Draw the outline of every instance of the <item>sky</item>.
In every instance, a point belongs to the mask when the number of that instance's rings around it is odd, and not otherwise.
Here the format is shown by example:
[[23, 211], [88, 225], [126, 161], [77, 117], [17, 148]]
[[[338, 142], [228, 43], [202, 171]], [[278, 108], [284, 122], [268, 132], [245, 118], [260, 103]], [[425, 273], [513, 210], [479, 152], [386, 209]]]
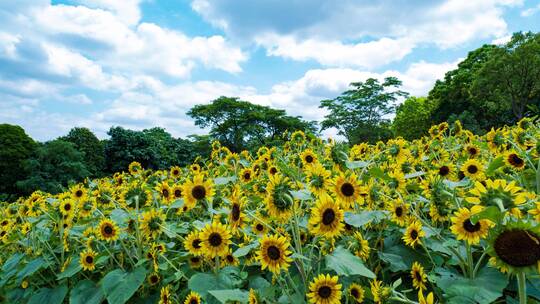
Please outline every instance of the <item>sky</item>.
[[176, 137], [205, 133], [185, 114], [193, 105], [209, 103], [220, 96], [238, 97], [258, 104], [286, 110], [288, 114], [319, 122], [327, 112], [318, 108], [320, 100], [338, 97], [353, 82], [394, 76], [403, 81], [402, 89], [415, 96], [426, 95], [436, 80], [455, 67], [472, 50], [486, 43], [502, 44], [516, 31], [540, 31], [540, 0], [382, 0], [378, 1], [350, 0], [192, 0], [75, 0], [55, 1], [33, 0], [0, 0], [0, 122], [20, 125], [36, 140], [45, 141], [64, 135], [74, 126], [90, 128], [99, 138], [106, 138], [110, 126], [119, 126], [138, 130], [161, 126]]

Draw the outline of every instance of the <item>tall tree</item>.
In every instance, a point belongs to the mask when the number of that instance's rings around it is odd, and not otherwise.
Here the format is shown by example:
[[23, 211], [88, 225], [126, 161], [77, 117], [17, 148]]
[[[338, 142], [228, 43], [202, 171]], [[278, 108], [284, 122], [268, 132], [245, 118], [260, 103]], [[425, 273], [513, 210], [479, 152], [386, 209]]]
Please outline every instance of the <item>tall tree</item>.
[[402, 104], [397, 107], [395, 119], [394, 118], [392, 127], [396, 135], [409, 140], [415, 139], [427, 134], [427, 132], [431, 125], [430, 118], [433, 105], [424, 97], [408, 97]]
[[76, 127], [71, 129], [67, 135], [58, 139], [73, 143], [78, 151], [82, 152], [84, 156], [84, 163], [89, 172], [92, 177], [100, 176], [105, 168], [105, 157], [103, 144], [89, 129], [85, 128]]
[[70, 182], [79, 182], [89, 175], [89, 173], [84, 164], [84, 155], [76, 149], [74, 144], [61, 140], [55, 140], [40, 145], [33, 156], [24, 162], [24, 170], [27, 174], [26, 178], [17, 182], [17, 187], [21, 189], [22, 193], [27, 194], [38, 189], [44, 191], [51, 193], [57, 193], [62, 191], [67, 187]]
[[395, 111], [395, 103], [399, 97], [407, 97], [408, 93], [397, 89], [402, 85], [401, 81], [394, 77], [386, 77], [383, 83], [379, 83], [378, 79], [370, 78], [363, 82], [354, 82], [349, 85], [353, 88], [344, 92], [338, 97], [334, 99], [321, 101], [320, 108], [326, 108], [329, 112], [321, 124], [322, 130], [330, 128], [336, 128], [339, 134], [345, 136], [350, 143], [353, 144], [363, 141], [373, 142], [391, 136], [391, 132], [388, 127], [389, 121], [387, 117]]
[[37, 146], [37, 144], [25, 133], [24, 129], [19, 126], [4, 124], [0, 124], [0, 193], [4, 193], [10, 195], [14, 195], [19, 194], [15, 185], [17, 181], [25, 178], [25, 173], [23, 170], [23, 162], [33, 154]]
[[246, 149], [268, 144], [276, 139], [285, 131], [291, 131], [300, 130], [314, 132], [316, 131], [314, 122], [306, 122], [297, 117], [288, 116], [284, 110], [280, 110], [254, 104], [247, 101], [242, 101], [235, 97], [226, 97], [222, 96], [206, 105], [196, 105], [186, 113], [195, 120], [195, 124], [202, 128], [210, 127], [210, 135], [234, 151], [240, 151]]
[[530, 32], [526, 33], [517, 32], [513, 35], [511, 40], [506, 45], [496, 48], [489, 59], [478, 72], [472, 87], [472, 91], [475, 96], [476, 105], [483, 102], [488, 102], [500, 109], [507, 112], [511, 116], [508, 123], [514, 123], [525, 116], [529, 106], [537, 107], [540, 106], [540, 33], [534, 34]]

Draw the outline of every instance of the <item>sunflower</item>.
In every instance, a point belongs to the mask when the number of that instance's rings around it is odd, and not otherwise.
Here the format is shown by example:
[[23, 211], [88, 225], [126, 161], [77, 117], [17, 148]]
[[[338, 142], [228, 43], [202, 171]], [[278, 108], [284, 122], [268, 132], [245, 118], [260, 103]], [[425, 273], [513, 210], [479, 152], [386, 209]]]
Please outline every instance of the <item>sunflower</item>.
[[87, 190], [83, 185], [79, 184], [75, 186], [73, 186], [70, 190], [71, 194], [71, 198], [76, 201], [80, 201], [85, 199], [87, 195]]
[[300, 154], [300, 158], [302, 163], [304, 167], [308, 167], [318, 163], [318, 159], [316, 154], [310, 149], [306, 149]]
[[412, 266], [410, 274], [413, 282], [413, 287], [417, 289], [422, 290], [426, 289], [427, 276], [422, 265], [418, 262], [414, 262]]
[[147, 279], [148, 283], [152, 286], [154, 286], [159, 283], [160, 279], [160, 277], [158, 273], [153, 273], [149, 275]]
[[226, 226], [218, 222], [212, 222], [212, 224], [207, 224], [205, 228], [200, 232], [202, 251], [205, 256], [212, 258], [219, 256], [224, 256], [228, 252], [231, 236]]
[[443, 164], [439, 166], [435, 169], [435, 173], [442, 178], [445, 178], [449, 180], [454, 180], [455, 178], [455, 173], [456, 175], [455, 169], [453, 165], [448, 163], [443, 163]]
[[433, 292], [431, 292], [426, 296], [428, 297], [424, 297], [422, 290], [419, 290], [418, 293], [418, 303], [421, 304], [432, 304], [434, 303], [434, 299]]
[[365, 294], [364, 288], [360, 285], [356, 283], [352, 283], [349, 287], [348, 289], [348, 293], [351, 299], [354, 300], [355, 303], [362, 303], [364, 299], [364, 292]]
[[197, 256], [193, 256], [189, 258], [188, 261], [190, 268], [195, 269], [197, 269], [201, 267], [203, 261], [201, 257]]
[[400, 226], [405, 226], [407, 222], [408, 218], [409, 208], [409, 204], [404, 203], [402, 200], [394, 200], [393, 204], [390, 206], [390, 210], [392, 214], [392, 221], [399, 225]]
[[174, 178], [179, 178], [182, 172], [182, 170], [181, 168], [177, 166], [173, 166], [172, 168], [171, 166], [169, 173], [170, 171], [170, 175]]
[[222, 259], [223, 265], [228, 266], [235, 266], [239, 265], [239, 259], [234, 256], [231, 248], [230, 247], [227, 253]]
[[267, 268], [275, 274], [279, 274], [282, 269], [287, 270], [292, 259], [290, 257], [291, 251], [289, 250], [290, 244], [286, 237], [275, 234], [270, 236], [264, 236], [260, 241], [260, 246], [257, 255], [258, 260], [260, 261], [262, 270]]
[[172, 199], [172, 191], [167, 181], [163, 181], [163, 182], [158, 184], [155, 189], [156, 189], [159, 194], [160, 197], [165, 204], [167, 204], [171, 203]]
[[109, 219], [104, 219], [100, 221], [99, 226], [96, 233], [99, 237], [100, 240], [103, 240], [109, 242], [113, 241], [118, 239], [119, 235], [119, 229], [115, 222]]
[[142, 170], [142, 165], [138, 162], [134, 161], [129, 164], [128, 169], [130, 173], [130, 174], [134, 175], [139, 174]]
[[89, 270], [91, 271], [95, 269], [95, 262], [96, 252], [91, 249], [92, 248], [87, 248], [87, 249], [80, 253], [80, 264], [84, 271], [85, 270]]
[[162, 286], [160, 293], [159, 304], [168, 304], [172, 303], [171, 299], [170, 290], [170, 286], [168, 285], [163, 287]]
[[172, 199], [175, 200], [182, 198], [183, 190], [182, 191], [182, 186], [178, 184], [175, 184], [171, 189], [172, 195]]
[[484, 208], [481, 206], [475, 205], [470, 210], [464, 207], [455, 212], [455, 216], [451, 218], [453, 224], [450, 228], [451, 232], [456, 235], [458, 240], [463, 240], [467, 241], [471, 245], [480, 243], [480, 239], [487, 237], [489, 228], [493, 226], [492, 222], [486, 219], [482, 219], [478, 221], [474, 225], [471, 221], [471, 217], [475, 214], [480, 213]]
[[306, 137], [303, 131], [297, 130], [291, 134], [291, 142], [293, 142], [297, 144], [300, 144], [304, 143]]
[[194, 255], [199, 255], [203, 253], [202, 248], [202, 240], [198, 231], [192, 231], [192, 232], [188, 234], [183, 243], [186, 250], [190, 253]]
[[160, 235], [162, 231], [162, 227], [165, 222], [166, 216], [161, 209], [157, 210], [152, 208], [151, 210], [144, 212], [139, 219], [140, 223], [140, 228], [143, 232], [147, 238], [151, 238], [155, 239]]
[[190, 170], [194, 173], [199, 173], [201, 169], [200, 165], [195, 163], [196, 164], [192, 164], [190, 167]]
[[252, 231], [259, 235], [264, 235], [268, 230], [268, 228], [261, 222], [257, 220], [254, 220], [252, 226]]
[[540, 222], [540, 202], [536, 202], [538, 203], [535, 203], [535, 207], [529, 210], [528, 213], [533, 215], [536, 220], [536, 221]]
[[520, 187], [516, 185], [515, 181], [509, 182], [509, 184], [506, 180], [500, 179], [495, 180], [487, 179], [484, 184], [479, 182], [475, 182], [475, 187], [469, 191], [468, 196], [464, 199], [468, 202], [474, 204], [481, 204], [485, 206], [496, 206], [504, 209], [508, 209], [515, 205], [521, 205], [529, 199], [530, 194], [525, 191]]
[[306, 173], [306, 177], [309, 189], [314, 195], [318, 197], [322, 195], [327, 193], [327, 189], [329, 189], [332, 183], [330, 178], [331, 172], [325, 169], [323, 165], [319, 163], [316, 163], [309, 167]]
[[312, 234], [331, 238], [340, 234], [344, 227], [343, 218], [344, 220], [344, 213], [339, 204], [335, 202], [333, 198], [328, 195], [322, 195], [317, 201], [315, 206], [311, 210], [311, 215], [308, 223], [312, 226]]
[[184, 302], [184, 304], [200, 304], [201, 302], [201, 297], [197, 292], [191, 291], [186, 298]]
[[464, 149], [466, 153], [470, 158], [474, 158], [478, 156], [480, 154], [480, 150], [479, 147], [473, 144], [468, 144]]
[[359, 231], [355, 231], [357, 232], [354, 232], [353, 239], [351, 245], [351, 249], [355, 254], [357, 256], [364, 261], [365, 261], [369, 258], [370, 250], [369, 244], [368, 240], [364, 239], [362, 235]]
[[79, 211], [78, 215], [83, 218], [87, 218], [90, 217], [97, 208], [96, 198], [94, 197], [87, 197], [86, 199], [82, 200], [80, 200], [78, 205], [79, 205], [78, 209]]
[[540, 267], [540, 226], [535, 226], [529, 222], [522, 221], [518, 222], [512, 220], [491, 231], [488, 241], [489, 245], [488, 250], [488, 254], [492, 257], [491, 262], [498, 268], [505, 272], [514, 273], [534, 271], [536, 267]]
[[284, 177], [280, 174], [276, 174], [269, 177], [269, 181], [266, 187], [267, 193], [265, 200], [267, 210], [269, 215], [281, 221], [287, 221], [290, 216], [292, 212], [293, 203], [294, 203], [290, 193], [292, 189], [291, 183], [287, 177]]
[[416, 220], [415, 220], [410, 223], [406, 229], [404, 236], [402, 238], [405, 243], [410, 246], [414, 248], [415, 247], [417, 243], [421, 243], [420, 238], [425, 236], [425, 232], [423, 231], [422, 226], [420, 222]]
[[69, 199], [65, 199], [61, 201], [60, 208], [59, 208], [62, 215], [66, 216], [70, 216], [74, 214], [75, 208], [73, 201]]
[[392, 290], [388, 287], [384, 287], [382, 281], [379, 281], [375, 279], [374, 280], [370, 282], [370, 289], [373, 297], [373, 301], [376, 303], [386, 303], [386, 301], [391, 295]]
[[336, 197], [338, 202], [345, 208], [350, 208], [354, 207], [355, 203], [358, 199], [360, 195], [360, 185], [358, 181], [355, 172], [348, 175], [342, 173], [333, 180], [333, 184], [332, 191]]
[[215, 192], [213, 187], [213, 183], [210, 179], [204, 180], [204, 175], [198, 174], [191, 180], [187, 180], [184, 185], [183, 188], [185, 203], [191, 208], [195, 207], [196, 203], [206, 199], [210, 200], [213, 196]]
[[138, 203], [139, 206], [146, 206], [151, 204], [153, 195], [152, 196], [152, 192], [147, 189], [144, 183], [140, 184], [136, 182], [132, 182], [125, 185], [121, 194], [120, 195], [120, 201], [125, 204], [129, 205]]
[[462, 164], [461, 169], [464, 175], [472, 179], [476, 180], [480, 179], [483, 175], [483, 164], [479, 161], [475, 159], [469, 159], [464, 163]]
[[386, 181], [386, 185], [391, 189], [397, 191], [404, 191], [407, 184], [406, 182], [405, 175], [399, 170], [392, 170], [394, 171], [388, 173], [388, 180]]
[[253, 177], [253, 173], [251, 168], [245, 168], [240, 171], [240, 178], [242, 182], [247, 183], [251, 181]]
[[309, 303], [316, 304], [339, 304], [341, 297], [342, 293], [341, 289], [342, 285], [338, 283], [338, 276], [331, 276], [328, 274], [320, 274], [309, 284], [309, 292], [307, 296], [309, 300]]
[[248, 302], [248, 304], [258, 304], [259, 302], [259, 298], [256, 292], [251, 288], [250, 287]]
[[525, 168], [526, 162], [525, 164], [525, 159], [521, 156], [515, 151], [512, 150], [505, 153], [504, 159], [506, 164], [512, 168], [516, 170], [522, 170]]

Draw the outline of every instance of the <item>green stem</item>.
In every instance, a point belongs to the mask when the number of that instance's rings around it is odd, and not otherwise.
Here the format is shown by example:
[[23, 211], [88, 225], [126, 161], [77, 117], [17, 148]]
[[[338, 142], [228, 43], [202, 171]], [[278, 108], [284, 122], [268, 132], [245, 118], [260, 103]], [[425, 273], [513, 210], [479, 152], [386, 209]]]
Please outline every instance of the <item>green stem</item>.
[[473, 274], [473, 278], [477, 276], [476, 275], [481, 264], [483, 260], [487, 254], [487, 253], [488, 252], [484, 251], [481, 256], [477, 262], [475, 268], [474, 266]]
[[474, 279], [474, 264], [471, 247], [469, 243], [467, 241], [466, 243], [467, 258], [468, 266], [468, 271], [470, 279]]
[[526, 276], [524, 272], [519, 272], [517, 275], [518, 287], [519, 299], [519, 303], [522, 304], [526, 304], [527, 302], [526, 283]]
[[538, 166], [536, 170], [536, 179], [537, 193], [540, 193], [540, 159], [539, 157]]

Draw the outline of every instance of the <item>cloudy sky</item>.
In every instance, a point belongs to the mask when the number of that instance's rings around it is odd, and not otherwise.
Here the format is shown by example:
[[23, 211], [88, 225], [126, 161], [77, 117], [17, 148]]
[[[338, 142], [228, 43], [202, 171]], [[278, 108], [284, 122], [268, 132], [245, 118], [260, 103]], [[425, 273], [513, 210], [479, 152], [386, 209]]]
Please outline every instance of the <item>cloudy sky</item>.
[[436, 79], [440, 78], [471, 50], [485, 43], [502, 43], [515, 31], [540, 31], [540, 0], [381, 0], [377, 1], [289, 0], [256, 1], [250, 0], [114, 0], [43, 1], [39, 0], [0, 0], [0, 123], [21, 124], [34, 139], [47, 140], [65, 134], [73, 126], [87, 126], [103, 139], [109, 127], [118, 125], [134, 129], [162, 126], [175, 136], [204, 132], [197, 128], [184, 113], [195, 104], [206, 103], [222, 95], [239, 97], [257, 103], [287, 110], [289, 114], [300, 115], [309, 120], [319, 120], [326, 114], [318, 108], [320, 100], [337, 96], [351, 82], [373, 77], [397, 76], [403, 81], [405, 90], [414, 95], [425, 95]]

